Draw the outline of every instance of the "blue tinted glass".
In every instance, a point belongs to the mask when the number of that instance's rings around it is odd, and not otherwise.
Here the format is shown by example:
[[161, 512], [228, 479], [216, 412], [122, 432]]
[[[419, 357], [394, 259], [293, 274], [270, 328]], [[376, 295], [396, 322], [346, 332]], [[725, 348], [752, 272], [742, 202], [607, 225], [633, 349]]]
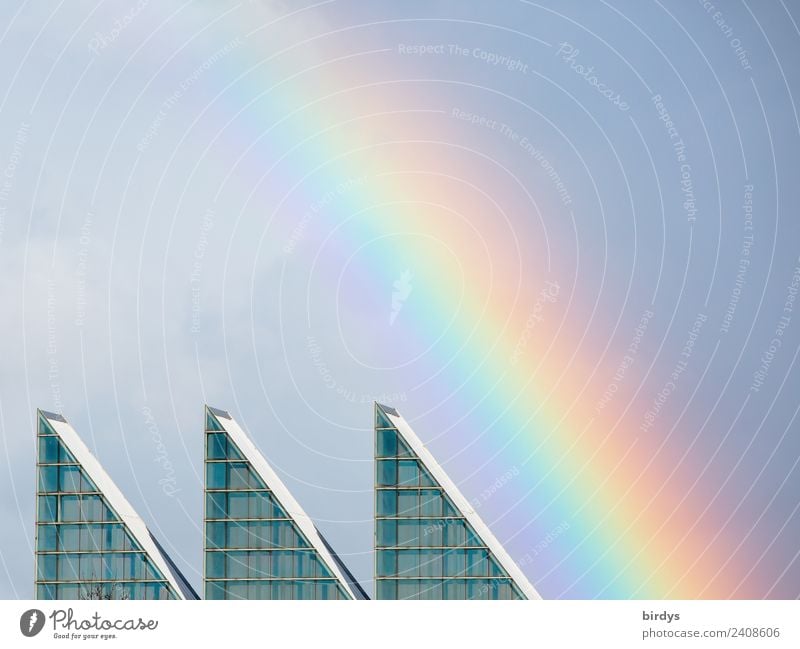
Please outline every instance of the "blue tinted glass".
[[272, 552], [272, 569], [276, 577], [280, 577], [285, 578], [293, 576], [293, 566], [294, 560], [292, 551], [277, 550]]
[[[77, 524], [72, 525], [62, 525], [58, 527], [59, 535], [59, 550], [77, 550], [81, 549], [80, 538], [81, 526]], [[86, 547], [82, 549], [91, 549], [93, 548]]]
[[506, 576], [506, 574], [497, 561], [491, 556], [488, 561], [489, 567], [489, 576], [495, 577], [502, 576]]
[[206, 598], [212, 600], [221, 600], [225, 598], [224, 582], [215, 581], [211, 581], [206, 583]]
[[212, 492], [206, 494], [206, 517], [210, 519], [218, 519], [226, 517], [226, 493], [222, 492]]
[[65, 522], [76, 522], [81, 520], [80, 496], [61, 496], [61, 520]]
[[450, 517], [461, 516], [461, 514], [453, 504], [452, 502], [446, 494], [442, 493], [442, 515], [446, 517]]
[[228, 581], [226, 586], [227, 594], [226, 599], [241, 600], [246, 599], [248, 594], [248, 585], [246, 581], [241, 582], [235, 581]]
[[225, 566], [225, 552], [206, 552], [206, 561], [205, 565], [206, 569], [206, 578], [220, 578], [225, 576], [224, 570]]
[[420, 474], [419, 483], [422, 486], [438, 486], [438, 484], [434, 478], [430, 474], [426, 468], [420, 464], [419, 469]]
[[44, 551], [53, 550], [57, 550], [57, 527], [53, 525], [39, 525], [37, 528], [37, 533], [38, 549]]
[[37, 587], [37, 600], [52, 600], [56, 599], [57, 594], [55, 593], [57, 588], [55, 584], [38, 584]]
[[420, 519], [419, 523], [421, 528], [420, 537], [420, 545], [428, 547], [440, 547], [444, 545], [443, 540], [443, 534], [445, 522], [440, 519]]
[[418, 465], [416, 460], [401, 460], [397, 462], [398, 468], [398, 473], [397, 484], [400, 486], [414, 486], [418, 485], [419, 479]]
[[377, 554], [377, 576], [392, 576], [396, 574], [396, 551], [392, 550], [380, 550]]
[[376, 529], [377, 533], [377, 545], [382, 546], [393, 546], [397, 544], [397, 520], [378, 520]]
[[487, 551], [480, 549], [478, 550], [467, 550], [466, 556], [467, 566], [467, 576], [476, 577], [488, 576], [488, 568]]
[[415, 457], [415, 455], [402, 437], [403, 436], [397, 435], [397, 455], [401, 457]]
[[208, 522], [210, 523], [206, 523], [206, 531], [207, 543], [209, 547], [216, 547], [221, 548], [225, 547], [225, 523]]
[[404, 550], [397, 552], [397, 575], [404, 577], [415, 577], [419, 576], [419, 553], [415, 550]]
[[445, 521], [445, 528], [444, 545], [449, 546], [464, 546], [466, 539], [465, 528], [462, 521], [450, 519]]
[[227, 527], [227, 545], [231, 548], [247, 548], [251, 546], [251, 535], [249, 532], [249, 525], [245, 522], [237, 522], [233, 521], [225, 524]]
[[397, 599], [397, 580], [377, 580], [377, 599], [384, 600], [393, 600]]
[[78, 580], [79, 560], [80, 554], [60, 554], [58, 560], [58, 579], [61, 581], [74, 581]]
[[249, 561], [247, 552], [228, 552], [226, 558], [226, 577], [231, 578], [247, 578], [249, 571]]
[[268, 492], [255, 492], [250, 494], [249, 516], [252, 518], [272, 518], [273, 516], [272, 499]]
[[418, 599], [419, 595], [419, 581], [415, 579], [404, 579], [400, 580], [397, 580], [397, 599]]
[[271, 599], [272, 587], [270, 581], [262, 581], [252, 580], [248, 582], [248, 599], [255, 600], [262, 600]]
[[225, 488], [226, 484], [226, 463], [207, 463], [206, 468], [206, 475], [207, 487], [212, 489], [219, 488]]
[[395, 432], [392, 430], [377, 430], [377, 451], [376, 455], [379, 457], [393, 457], [397, 455], [397, 440]]
[[270, 565], [271, 556], [269, 552], [251, 552], [249, 560], [250, 568], [250, 574], [254, 577], [264, 578], [272, 576]]
[[399, 516], [418, 516], [418, 505], [419, 495], [416, 490], [401, 490], [397, 492], [397, 507]]
[[388, 486], [396, 484], [396, 461], [392, 460], [379, 460], [377, 463], [377, 483], [381, 486]]
[[442, 576], [442, 550], [419, 550], [420, 572], [420, 576], [425, 577], [437, 577]]
[[39, 492], [55, 492], [59, 491], [58, 478], [58, 467], [54, 466], [45, 466], [39, 468]]
[[55, 521], [57, 516], [57, 496], [38, 496], [38, 520], [44, 522]]
[[456, 576], [464, 574], [466, 570], [466, 555], [464, 550], [446, 550], [444, 553], [444, 576]]
[[376, 428], [392, 428], [393, 426], [389, 420], [379, 408], [376, 408], [376, 419], [375, 424]]
[[315, 599], [315, 585], [313, 581], [297, 581], [295, 584], [295, 599], [302, 600], [310, 600]]
[[247, 492], [242, 492], [238, 493], [228, 493], [228, 517], [236, 519], [244, 519], [249, 518], [249, 502], [250, 494]]
[[442, 581], [437, 579], [429, 579], [427, 580], [420, 580], [420, 588], [419, 599], [430, 600], [442, 600]]
[[417, 520], [397, 520], [397, 544], [400, 546], [411, 547], [420, 545], [420, 532], [419, 525]]
[[57, 555], [53, 554], [43, 554], [41, 555], [37, 555], [37, 575], [39, 580], [48, 580], [53, 581], [57, 579]]
[[59, 486], [59, 490], [65, 492], [77, 492], [81, 491], [81, 472], [78, 466], [60, 466]]
[[317, 581], [316, 592], [316, 598], [322, 600], [332, 600], [337, 599], [338, 591], [334, 582], [322, 581]]
[[207, 443], [207, 457], [210, 459], [226, 459], [227, 453], [227, 435], [223, 433], [210, 433], [206, 435]]
[[466, 521], [464, 521], [465, 531], [465, 543], [466, 545], [475, 547], [484, 545], [483, 541], [480, 538]]
[[250, 469], [246, 463], [234, 462], [229, 464], [229, 488], [234, 489], [245, 489], [251, 486], [250, 473]]
[[310, 551], [300, 551], [295, 553], [295, 562], [294, 575], [300, 577], [315, 577], [315, 568], [316, 566], [315, 553]]
[[224, 428], [220, 425], [215, 416], [208, 412], [206, 414], [206, 430], [215, 431], [224, 431]]
[[422, 516], [442, 516], [442, 500], [440, 492], [437, 490], [420, 490], [420, 499], [419, 514]]
[[487, 581], [481, 579], [466, 580], [466, 589], [467, 587], [466, 595], [467, 599], [473, 599], [484, 600], [489, 598], [488, 593], [489, 588]]
[[394, 490], [377, 490], [377, 514], [380, 516], [394, 516], [397, 512], [397, 492]]
[[59, 460], [59, 447], [58, 438], [53, 436], [49, 436], [47, 437], [39, 437], [38, 441], [39, 447], [39, 462], [44, 463], [57, 463]]
[[453, 579], [444, 581], [444, 591], [443, 595], [445, 599], [452, 600], [461, 600], [466, 599], [466, 585], [464, 580]]

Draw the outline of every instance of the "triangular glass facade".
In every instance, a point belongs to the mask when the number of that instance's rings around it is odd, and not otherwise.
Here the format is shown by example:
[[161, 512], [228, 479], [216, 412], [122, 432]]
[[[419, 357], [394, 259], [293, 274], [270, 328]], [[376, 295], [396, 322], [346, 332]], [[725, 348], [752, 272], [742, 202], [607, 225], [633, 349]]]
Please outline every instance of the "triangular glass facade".
[[206, 408], [205, 497], [205, 565], [204, 578], [206, 599], [351, 599], [313, 545], [248, 458], [236, 444], [215, 412]]
[[526, 599], [513, 580], [443, 488], [380, 407], [376, 404], [375, 431], [376, 488], [375, 495], [376, 599], [480, 599]]
[[38, 455], [37, 460], [36, 577], [36, 598], [41, 600], [84, 599], [169, 599], [177, 597], [175, 590], [137, 541], [126, 523], [113, 508], [107, 498], [67, 446], [48, 419], [66, 423], [60, 416], [39, 412], [37, 430]]

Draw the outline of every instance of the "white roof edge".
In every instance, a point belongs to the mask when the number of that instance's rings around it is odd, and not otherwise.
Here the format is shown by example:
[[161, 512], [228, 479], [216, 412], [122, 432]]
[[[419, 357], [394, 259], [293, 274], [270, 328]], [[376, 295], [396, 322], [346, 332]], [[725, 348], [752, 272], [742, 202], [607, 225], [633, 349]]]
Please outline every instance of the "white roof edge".
[[376, 403], [376, 406], [397, 429], [415, 453], [452, 500], [481, 538], [501, 565], [528, 599], [542, 599], [538, 592], [515, 562], [503, 547], [447, 474], [406, 421], [396, 410]]
[[43, 411], [39, 411], [69, 450], [122, 521], [126, 525], [137, 541], [173, 588], [180, 599], [193, 599], [193, 590], [183, 575], [177, 576], [152, 536], [147, 526], [71, 425], [62, 417], [56, 420]]
[[226, 419], [221, 413], [226, 412], [207, 406], [236, 444], [245, 457], [260, 475], [279, 502], [295, 522], [345, 590], [355, 599], [367, 599], [366, 594], [355, 579], [344, 566], [339, 557], [332, 552], [313, 522], [247, 434], [229, 413]]

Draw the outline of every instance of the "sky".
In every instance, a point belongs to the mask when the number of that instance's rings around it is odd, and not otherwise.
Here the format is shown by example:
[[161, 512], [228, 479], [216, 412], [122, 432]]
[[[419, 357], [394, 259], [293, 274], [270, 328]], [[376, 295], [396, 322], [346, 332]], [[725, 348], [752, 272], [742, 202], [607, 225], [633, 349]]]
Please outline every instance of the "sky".
[[73, 425], [196, 589], [202, 590], [203, 405], [223, 408], [236, 417], [368, 592], [373, 592], [373, 402], [397, 407], [544, 598], [797, 598], [800, 594], [800, 425], [798, 419], [800, 246], [798, 8], [787, 2], [531, 1], [311, 1], [12, 1], [0, 17], [0, 423], [2, 450], [0, 477], [0, 598], [32, 598], [36, 408], [59, 412]]

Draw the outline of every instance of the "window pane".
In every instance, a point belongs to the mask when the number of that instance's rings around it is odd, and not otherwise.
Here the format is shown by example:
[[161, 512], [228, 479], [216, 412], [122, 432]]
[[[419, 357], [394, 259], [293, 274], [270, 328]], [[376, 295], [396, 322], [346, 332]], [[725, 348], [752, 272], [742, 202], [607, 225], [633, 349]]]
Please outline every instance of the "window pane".
[[59, 550], [80, 550], [80, 530], [81, 526], [77, 525], [61, 525], [59, 528]]
[[403, 580], [398, 580], [398, 588], [397, 595], [398, 599], [418, 599], [419, 585], [419, 581], [415, 579], [405, 579]]
[[397, 544], [397, 520], [377, 520], [377, 546], [393, 546]]
[[377, 583], [377, 598], [384, 600], [393, 600], [397, 599], [397, 584], [396, 580], [379, 580]]
[[469, 546], [476, 547], [485, 545], [478, 535], [477, 535], [469, 524], [465, 522], [464, 524], [465, 528], [465, 544]]
[[465, 529], [462, 520], [451, 520], [446, 521], [444, 545], [449, 546], [463, 546], [466, 540]]
[[266, 492], [255, 492], [250, 494], [249, 505], [249, 518], [272, 518], [272, 505], [270, 495]]
[[397, 534], [398, 538], [397, 543], [398, 545], [407, 547], [420, 545], [420, 536], [419, 525], [416, 520], [397, 520]]
[[398, 575], [405, 577], [414, 577], [419, 576], [419, 553], [415, 550], [397, 551], [397, 559]]
[[466, 588], [464, 580], [453, 579], [453, 580], [444, 580], [444, 598], [451, 600], [460, 600], [466, 598]]
[[207, 412], [206, 417], [206, 430], [215, 431], [223, 431], [224, 429], [220, 425], [214, 416]]
[[437, 579], [430, 579], [428, 580], [420, 580], [420, 591], [419, 598], [426, 600], [442, 600], [442, 581]]
[[101, 497], [92, 495], [82, 496], [81, 511], [82, 520], [93, 522], [106, 520], [106, 507]]
[[288, 518], [287, 514], [284, 511], [274, 496], [271, 496], [272, 504], [272, 518]]
[[396, 484], [396, 461], [392, 460], [379, 460], [377, 463], [377, 481], [379, 486], [388, 486]]
[[315, 586], [313, 581], [307, 582], [299, 581], [295, 583], [295, 599], [302, 600], [310, 600], [315, 599]]
[[56, 492], [59, 490], [58, 479], [58, 467], [52, 466], [39, 467], [39, 492]]
[[495, 577], [500, 576], [505, 576], [505, 572], [494, 558], [490, 557], [488, 561], [489, 567], [489, 576]]
[[444, 552], [444, 572], [445, 576], [455, 576], [462, 575], [466, 570], [466, 558], [465, 551], [461, 550], [449, 550]]
[[247, 598], [248, 586], [246, 581], [241, 582], [233, 581], [229, 581], [226, 588], [227, 592], [227, 596], [226, 599], [242, 600]]
[[265, 600], [271, 598], [272, 590], [271, 582], [267, 581], [257, 581], [253, 580], [248, 582], [248, 599], [253, 600]]
[[225, 566], [225, 552], [206, 552], [206, 578], [219, 578], [225, 576], [224, 568]]
[[317, 581], [316, 590], [316, 598], [322, 600], [334, 600], [338, 598], [338, 593], [335, 582]]
[[226, 494], [223, 492], [206, 493], [206, 518], [213, 519], [225, 518], [226, 514]]
[[248, 488], [250, 485], [249, 474], [250, 476], [250, 471], [246, 463], [229, 463], [229, 488], [234, 489], [241, 489]]
[[397, 492], [398, 510], [398, 515], [403, 516], [417, 516], [418, 512], [418, 499], [419, 493], [415, 490], [401, 490]]
[[244, 578], [248, 576], [249, 568], [248, 552], [228, 552], [226, 559], [226, 577], [231, 578]]
[[442, 550], [420, 550], [420, 576], [427, 577], [437, 577], [442, 576]]
[[53, 521], [57, 520], [57, 496], [38, 496], [38, 520], [45, 522]]
[[52, 554], [37, 555], [37, 569], [38, 579], [43, 580], [51, 580], [53, 581], [57, 579], [57, 555]]
[[59, 447], [58, 438], [53, 436], [47, 437], [39, 437], [39, 462], [44, 463], [55, 463], [59, 461]]
[[420, 478], [420, 486], [437, 486], [437, 483], [434, 479], [424, 467], [421, 465], [419, 466]]
[[57, 587], [53, 584], [38, 584], [37, 587], [37, 600], [55, 600], [57, 595], [56, 592]]
[[272, 553], [273, 569], [275, 576], [285, 578], [293, 576], [293, 553], [290, 551], [277, 550]]
[[207, 463], [206, 468], [206, 473], [207, 487], [212, 489], [219, 488], [225, 488], [226, 484], [226, 463]]
[[421, 516], [442, 516], [442, 500], [440, 492], [437, 490], [420, 490], [420, 501], [419, 512]]
[[251, 576], [260, 578], [264, 578], [272, 576], [270, 568], [270, 559], [271, 553], [267, 552], [257, 552], [250, 552], [249, 563]]
[[468, 550], [466, 555], [467, 565], [467, 576], [476, 577], [483, 576], [487, 576], [488, 572], [488, 567], [487, 554], [485, 550]]
[[394, 490], [377, 490], [377, 514], [380, 516], [394, 516], [397, 512], [397, 492]]
[[395, 432], [392, 430], [377, 430], [377, 457], [393, 457], [397, 455], [397, 445]]
[[398, 468], [398, 480], [397, 484], [400, 486], [416, 486], [418, 483], [418, 466], [416, 460], [401, 460], [397, 462]]
[[481, 579], [466, 580], [467, 591], [466, 593], [467, 599], [478, 600], [483, 600], [488, 599], [488, 587], [487, 582]]
[[61, 520], [65, 522], [75, 522], [80, 521], [81, 517], [80, 496], [61, 496]]
[[206, 524], [206, 531], [207, 543], [209, 547], [225, 548], [225, 523], [220, 523], [210, 522]]
[[393, 426], [382, 412], [378, 409], [376, 409], [376, 428], [392, 428]]
[[227, 527], [227, 539], [228, 547], [233, 548], [246, 548], [250, 547], [250, 536], [247, 523], [233, 521], [225, 524]]
[[406, 443], [401, 436], [397, 435], [397, 455], [401, 457], [413, 457], [414, 453]]
[[316, 560], [314, 552], [306, 551], [301, 551], [296, 553], [295, 554], [295, 576], [308, 578], [316, 576], [315, 572]]
[[427, 519], [419, 521], [422, 528], [421, 541], [420, 545], [428, 547], [440, 547], [444, 545], [443, 540], [443, 533], [445, 521], [438, 519]]
[[442, 509], [443, 507], [442, 515], [445, 517], [450, 517], [461, 516], [460, 512], [456, 508], [446, 494], [442, 493]]
[[392, 550], [382, 550], [377, 552], [377, 572], [378, 576], [392, 576], [396, 574], [396, 551]]
[[211, 433], [207, 435], [207, 457], [210, 459], [226, 459], [226, 450], [227, 446], [226, 441], [227, 436], [223, 433]]
[[37, 528], [37, 533], [38, 549], [43, 551], [56, 550], [57, 548], [57, 527], [53, 525], [39, 525]]
[[59, 556], [58, 563], [58, 579], [61, 581], [74, 581], [78, 580], [79, 556], [78, 554], [63, 554]]
[[250, 495], [246, 492], [239, 493], [228, 493], [228, 517], [234, 519], [249, 518], [249, 501]]
[[225, 593], [224, 586], [224, 582], [206, 582], [206, 595], [207, 599], [214, 600], [219, 600], [224, 599]]

